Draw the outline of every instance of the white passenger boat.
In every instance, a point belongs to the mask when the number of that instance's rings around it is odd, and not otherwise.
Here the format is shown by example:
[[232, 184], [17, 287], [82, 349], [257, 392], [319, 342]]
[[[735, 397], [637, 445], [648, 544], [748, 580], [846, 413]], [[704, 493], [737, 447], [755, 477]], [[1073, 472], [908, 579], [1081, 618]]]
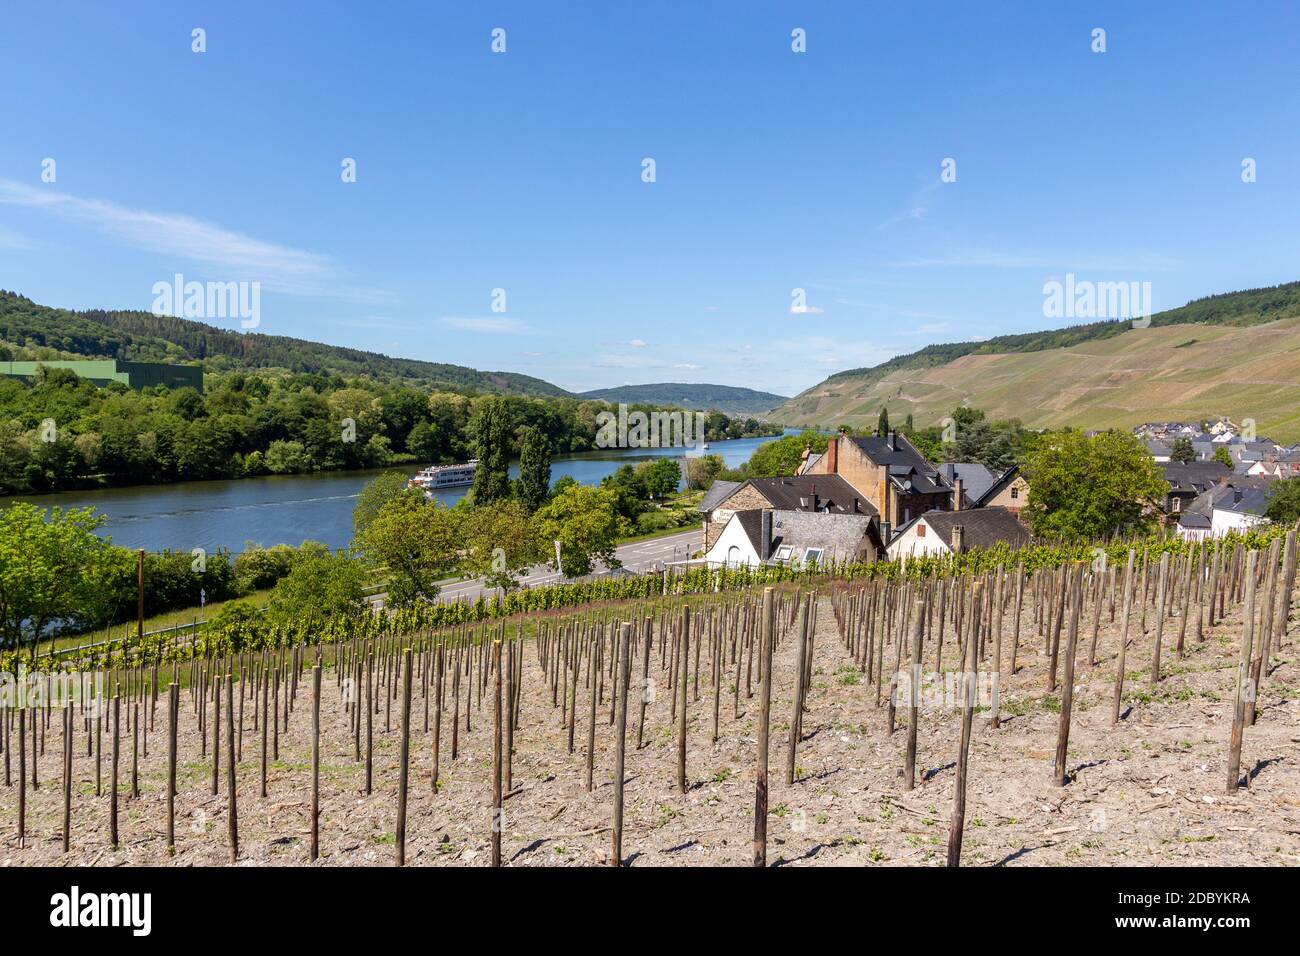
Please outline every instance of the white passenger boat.
[[464, 486], [472, 484], [478, 463], [478, 459], [472, 459], [468, 463], [430, 466], [420, 471], [408, 481], [408, 485], [428, 491]]

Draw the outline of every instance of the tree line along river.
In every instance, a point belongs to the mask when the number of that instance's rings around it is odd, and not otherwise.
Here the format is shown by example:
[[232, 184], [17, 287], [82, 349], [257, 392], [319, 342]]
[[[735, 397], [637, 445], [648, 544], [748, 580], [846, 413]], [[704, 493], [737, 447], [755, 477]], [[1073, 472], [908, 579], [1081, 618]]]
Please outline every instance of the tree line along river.
[[[248, 541], [268, 547], [278, 544], [298, 544], [310, 538], [335, 549], [348, 546], [352, 536], [352, 513], [359, 490], [378, 473], [370, 470], [128, 487], [15, 498], [43, 507], [57, 506], [65, 508], [92, 506], [108, 517], [99, 531], [116, 545], [153, 551], [194, 549], [242, 551]], [[685, 448], [607, 449], [555, 457], [552, 464], [552, 482], [566, 475], [592, 486], [624, 464], [659, 458], [683, 456]], [[746, 461], [770, 436], [711, 442], [707, 453], [721, 456], [728, 467], [735, 467]], [[449, 506], [469, 492], [466, 486], [434, 492], [436, 499]], [[414, 475], [417, 465], [398, 469]]]

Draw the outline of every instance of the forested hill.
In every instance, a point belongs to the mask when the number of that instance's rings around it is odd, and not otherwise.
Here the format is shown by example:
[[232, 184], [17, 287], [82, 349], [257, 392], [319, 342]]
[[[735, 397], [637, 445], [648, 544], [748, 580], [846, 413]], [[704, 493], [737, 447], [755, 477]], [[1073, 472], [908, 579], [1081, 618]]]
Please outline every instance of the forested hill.
[[[929, 345], [915, 352], [893, 358], [877, 366], [847, 370], [830, 375], [826, 382], [849, 378], [879, 378], [897, 369], [937, 367], [967, 355], [1033, 352], [1070, 347], [1084, 342], [1114, 337], [1134, 327], [1130, 320], [1105, 320], [1053, 330], [999, 336], [980, 341]], [[1272, 287], [1217, 294], [1192, 301], [1183, 306], [1151, 315], [1151, 326], [1198, 324], [1246, 327], [1300, 315], [1300, 281]]]
[[704, 411], [717, 410], [729, 415], [761, 415], [786, 400], [785, 396], [739, 387], [709, 384], [683, 383], [655, 383], [593, 390], [581, 393], [581, 397], [615, 403], [623, 402], [632, 404], [669, 405]]
[[440, 390], [476, 391], [535, 396], [566, 396], [568, 392], [543, 380], [513, 372], [486, 372], [456, 365], [390, 357], [382, 354], [283, 336], [237, 332], [186, 319], [140, 311], [72, 311], [39, 305], [17, 293], [0, 290], [0, 358], [64, 358], [87, 357], [178, 363], [198, 361], [213, 371], [281, 368], [292, 372], [360, 376], [429, 387]]

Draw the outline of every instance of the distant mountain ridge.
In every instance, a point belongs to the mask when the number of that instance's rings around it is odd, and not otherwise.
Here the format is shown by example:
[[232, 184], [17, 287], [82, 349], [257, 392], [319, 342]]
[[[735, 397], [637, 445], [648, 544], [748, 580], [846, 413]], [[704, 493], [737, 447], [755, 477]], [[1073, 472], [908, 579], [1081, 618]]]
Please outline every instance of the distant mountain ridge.
[[196, 361], [213, 370], [282, 368], [292, 372], [353, 376], [364, 375], [447, 390], [466, 390], [543, 397], [562, 397], [571, 394], [547, 381], [518, 373], [481, 371], [458, 365], [392, 357], [383, 354], [284, 336], [236, 332], [188, 319], [131, 310], [93, 310], [78, 312], [39, 305], [19, 294], [0, 290], [0, 344], [31, 349], [51, 349], [68, 357], [88, 357], [185, 364]]
[[918, 426], [934, 425], [963, 402], [1000, 418], [1018, 418], [1030, 427], [1129, 427], [1152, 419], [1193, 420], [1220, 415], [1255, 419], [1261, 432], [1284, 441], [1300, 436], [1300, 282], [1210, 296], [1151, 316], [1149, 327], [1135, 328], [1130, 320], [1108, 321], [969, 342], [933, 345], [875, 366], [838, 372], [772, 410], [769, 418], [784, 425], [873, 425], [882, 407], [899, 423], [910, 413]]
[[786, 396], [739, 387], [711, 384], [687, 383], [653, 383], [641, 385], [629, 385], [581, 392], [579, 397], [615, 403], [669, 405], [700, 411], [717, 410], [729, 415], [763, 415], [786, 400]]

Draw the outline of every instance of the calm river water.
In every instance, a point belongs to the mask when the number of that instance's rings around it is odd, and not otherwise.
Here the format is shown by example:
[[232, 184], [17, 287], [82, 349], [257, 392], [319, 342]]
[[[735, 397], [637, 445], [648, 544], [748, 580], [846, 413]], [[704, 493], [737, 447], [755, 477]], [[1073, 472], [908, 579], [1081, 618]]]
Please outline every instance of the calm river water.
[[[23, 497], [38, 506], [82, 507], [90, 504], [108, 517], [100, 532], [118, 545], [155, 551], [167, 548], [188, 551], [193, 549], [242, 551], [249, 541], [268, 546], [283, 543], [296, 545], [310, 538], [337, 549], [348, 545], [352, 535], [352, 512], [358, 492], [377, 472], [357, 471], [136, 487]], [[595, 484], [624, 464], [682, 454], [684, 449], [610, 449], [556, 457], [552, 466], [552, 481], [568, 474], [583, 484]], [[721, 455], [730, 468], [743, 463], [768, 437], [712, 442], [707, 453]], [[439, 499], [448, 505], [464, 496], [468, 488], [455, 488], [436, 493]], [[401, 470], [413, 474], [418, 468], [411, 466]]]

